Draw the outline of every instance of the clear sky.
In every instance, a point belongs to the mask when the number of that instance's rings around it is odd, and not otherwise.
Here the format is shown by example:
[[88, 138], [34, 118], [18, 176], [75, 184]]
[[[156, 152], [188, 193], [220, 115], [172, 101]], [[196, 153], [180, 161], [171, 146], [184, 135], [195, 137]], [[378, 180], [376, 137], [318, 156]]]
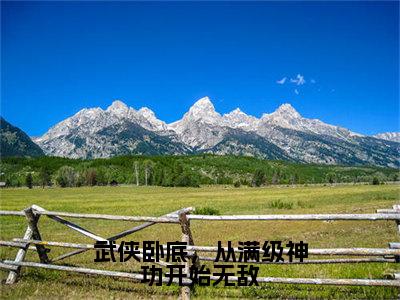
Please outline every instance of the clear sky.
[[264, 112], [272, 112], [282, 103], [289, 102], [305, 117], [312, 117], [365, 134], [399, 130], [399, 2], [254, 2], [250, 3], [230, 2], [7, 2], [1, 1], [1, 115], [31, 135], [41, 135], [51, 126], [85, 107], [106, 107], [116, 98], [135, 108], [146, 106], [154, 110], [160, 119], [171, 122], [181, 118], [195, 100], [207, 95], [212, 99], [218, 112], [225, 113], [239, 107], [245, 112], [259, 117]]

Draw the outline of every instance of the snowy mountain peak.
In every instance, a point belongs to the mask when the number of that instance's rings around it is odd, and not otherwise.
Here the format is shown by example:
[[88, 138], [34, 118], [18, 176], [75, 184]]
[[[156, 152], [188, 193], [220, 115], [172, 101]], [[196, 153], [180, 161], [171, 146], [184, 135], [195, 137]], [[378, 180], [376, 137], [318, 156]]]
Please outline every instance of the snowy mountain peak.
[[100, 107], [97, 107], [93, 108], [84, 108], [77, 112], [74, 116], [74, 117], [87, 116], [94, 116], [99, 114], [103, 111]]
[[142, 107], [142, 108], [138, 110], [139, 115], [141, 115], [145, 120], [148, 124], [144, 123], [140, 124], [143, 126], [147, 129], [155, 131], [168, 131], [167, 126], [165, 122], [158, 119], [155, 114], [152, 110], [146, 107]]
[[127, 105], [123, 102], [119, 100], [114, 100], [111, 105], [108, 107], [106, 111], [109, 112], [119, 115], [125, 114], [129, 112], [129, 109]]
[[240, 108], [236, 108], [236, 109], [232, 111], [229, 113], [223, 115], [223, 124], [226, 126], [234, 128], [240, 128], [249, 131], [254, 130], [252, 131], [256, 130], [257, 125], [259, 120], [255, 117], [248, 115], [240, 110]]
[[292, 105], [288, 103], [283, 103], [285, 104], [280, 105], [278, 109], [272, 114], [276, 114], [283, 115], [286, 117], [295, 118], [301, 118], [301, 116], [295, 109]]
[[143, 108], [140, 108], [138, 112], [144, 117], [148, 119], [153, 118], [155, 118], [155, 113], [150, 109], [146, 107], [141, 107]]
[[207, 96], [200, 99], [193, 104], [189, 111], [215, 111], [215, 108], [209, 97], [208, 98]]
[[225, 115], [226, 116], [242, 115], [246, 115], [245, 113], [240, 110], [240, 108], [237, 108], [231, 111], [231, 112]]
[[376, 138], [382, 139], [395, 142], [400, 142], [400, 132], [384, 132], [386, 133], [382, 133], [374, 135], [375, 139]]
[[185, 114], [183, 119], [200, 120], [201, 120], [207, 123], [215, 123], [221, 116], [220, 114], [215, 111], [215, 107], [214, 106], [209, 98], [210, 97], [203, 97], [194, 103], [186, 114]]
[[201, 132], [210, 126], [218, 126], [223, 122], [221, 115], [215, 111], [214, 106], [208, 97], [203, 97], [194, 103], [190, 108], [188, 112], [184, 114], [183, 118], [168, 125], [168, 129], [172, 130], [177, 134], [181, 136], [180, 139], [187, 145], [194, 147], [199, 147], [207, 148], [211, 146], [212, 142], [208, 135]]
[[347, 140], [352, 136], [358, 135], [344, 128], [327, 124], [317, 119], [310, 119], [302, 117], [293, 107], [291, 104], [285, 103], [280, 106], [276, 111], [270, 114], [264, 114], [261, 119], [261, 123], [264, 127], [272, 125], [295, 130], [319, 135], [325, 135]]

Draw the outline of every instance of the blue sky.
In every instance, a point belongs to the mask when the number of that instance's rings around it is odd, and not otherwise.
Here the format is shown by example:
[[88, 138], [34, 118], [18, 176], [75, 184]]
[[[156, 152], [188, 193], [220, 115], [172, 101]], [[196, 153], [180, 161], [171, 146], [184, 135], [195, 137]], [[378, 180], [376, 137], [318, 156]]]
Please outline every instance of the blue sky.
[[245, 112], [259, 117], [262, 113], [274, 111], [281, 103], [290, 102], [304, 117], [312, 117], [365, 134], [399, 130], [399, 2], [388, 2], [163, 2], [2, 2], [1, 35], [1, 115], [31, 135], [41, 135], [51, 126], [85, 107], [106, 107], [116, 98], [135, 108], [146, 106], [154, 110], [160, 119], [171, 122], [180, 118], [196, 99], [209, 95], [218, 111], [224, 113], [239, 107]]

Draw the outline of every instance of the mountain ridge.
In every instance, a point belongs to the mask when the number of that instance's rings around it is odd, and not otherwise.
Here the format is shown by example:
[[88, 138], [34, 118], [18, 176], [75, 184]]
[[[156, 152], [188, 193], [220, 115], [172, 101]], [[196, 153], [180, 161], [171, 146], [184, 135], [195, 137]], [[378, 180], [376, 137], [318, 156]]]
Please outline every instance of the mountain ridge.
[[[316, 119], [305, 118], [289, 103], [282, 104], [273, 113], [265, 113], [259, 118], [246, 114], [239, 107], [223, 115], [217, 112], [209, 97], [203, 97], [194, 103], [181, 119], [168, 124], [157, 118], [155, 113], [145, 106], [137, 110], [128, 106], [120, 100], [115, 100], [107, 109], [95, 108], [86, 108], [52, 127], [42, 136], [34, 140], [47, 154], [77, 158], [86, 158], [85, 153], [92, 153], [90, 157], [105, 157], [122, 154], [178, 154], [203, 152], [220, 154], [235, 154], [304, 162], [309, 163], [338, 164], [368, 164], [395, 167], [399, 166], [400, 143], [377, 137], [364, 136], [342, 127], [328, 124]], [[70, 141], [72, 137], [78, 138], [82, 141], [78, 145]], [[144, 143], [147, 145], [144, 152], [139, 150]], [[107, 152], [98, 145], [107, 145]], [[133, 127], [141, 134], [134, 134]], [[97, 148], [96, 152], [89, 148]]]
[[385, 133], [380, 133], [372, 136], [380, 139], [388, 140], [389, 141], [400, 142], [400, 132], [383, 132]]
[[2, 117], [0, 117], [0, 157], [11, 157], [9, 156], [17, 157], [29, 157], [44, 156], [43, 150], [35, 143], [31, 139], [27, 134], [17, 127], [12, 125], [8, 122]]

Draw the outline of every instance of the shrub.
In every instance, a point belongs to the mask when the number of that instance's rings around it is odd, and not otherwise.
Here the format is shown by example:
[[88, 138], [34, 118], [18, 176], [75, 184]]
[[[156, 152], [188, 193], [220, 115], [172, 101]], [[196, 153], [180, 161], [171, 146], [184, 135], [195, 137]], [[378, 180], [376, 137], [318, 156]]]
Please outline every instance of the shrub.
[[256, 170], [253, 176], [253, 178], [252, 182], [253, 186], [259, 187], [259, 186], [263, 185], [266, 181], [266, 176], [264, 171], [260, 169], [259, 169], [257, 170]]
[[195, 213], [199, 215], [220, 215], [220, 211], [217, 209], [210, 207], [206, 206], [206, 207], [199, 208], [195, 210]]
[[302, 201], [297, 201], [297, 206], [301, 208], [313, 208], [316, 206], [313, 204]]
[[284, 202], [280, 200], [275, 200], [269, 203], [268, 204], [268, 208], [275, 209], [292, 209], [294, 205], [293, 204], [292, 202]]
[[234, 183], [234, 187], [237, 188], [239, 188], [241, 185], [240, 181], [235, 181]]
[[372, 181], [372, 185], [379, 185], [380, 183], [379, 178], [377, 177], [373, 177]]

